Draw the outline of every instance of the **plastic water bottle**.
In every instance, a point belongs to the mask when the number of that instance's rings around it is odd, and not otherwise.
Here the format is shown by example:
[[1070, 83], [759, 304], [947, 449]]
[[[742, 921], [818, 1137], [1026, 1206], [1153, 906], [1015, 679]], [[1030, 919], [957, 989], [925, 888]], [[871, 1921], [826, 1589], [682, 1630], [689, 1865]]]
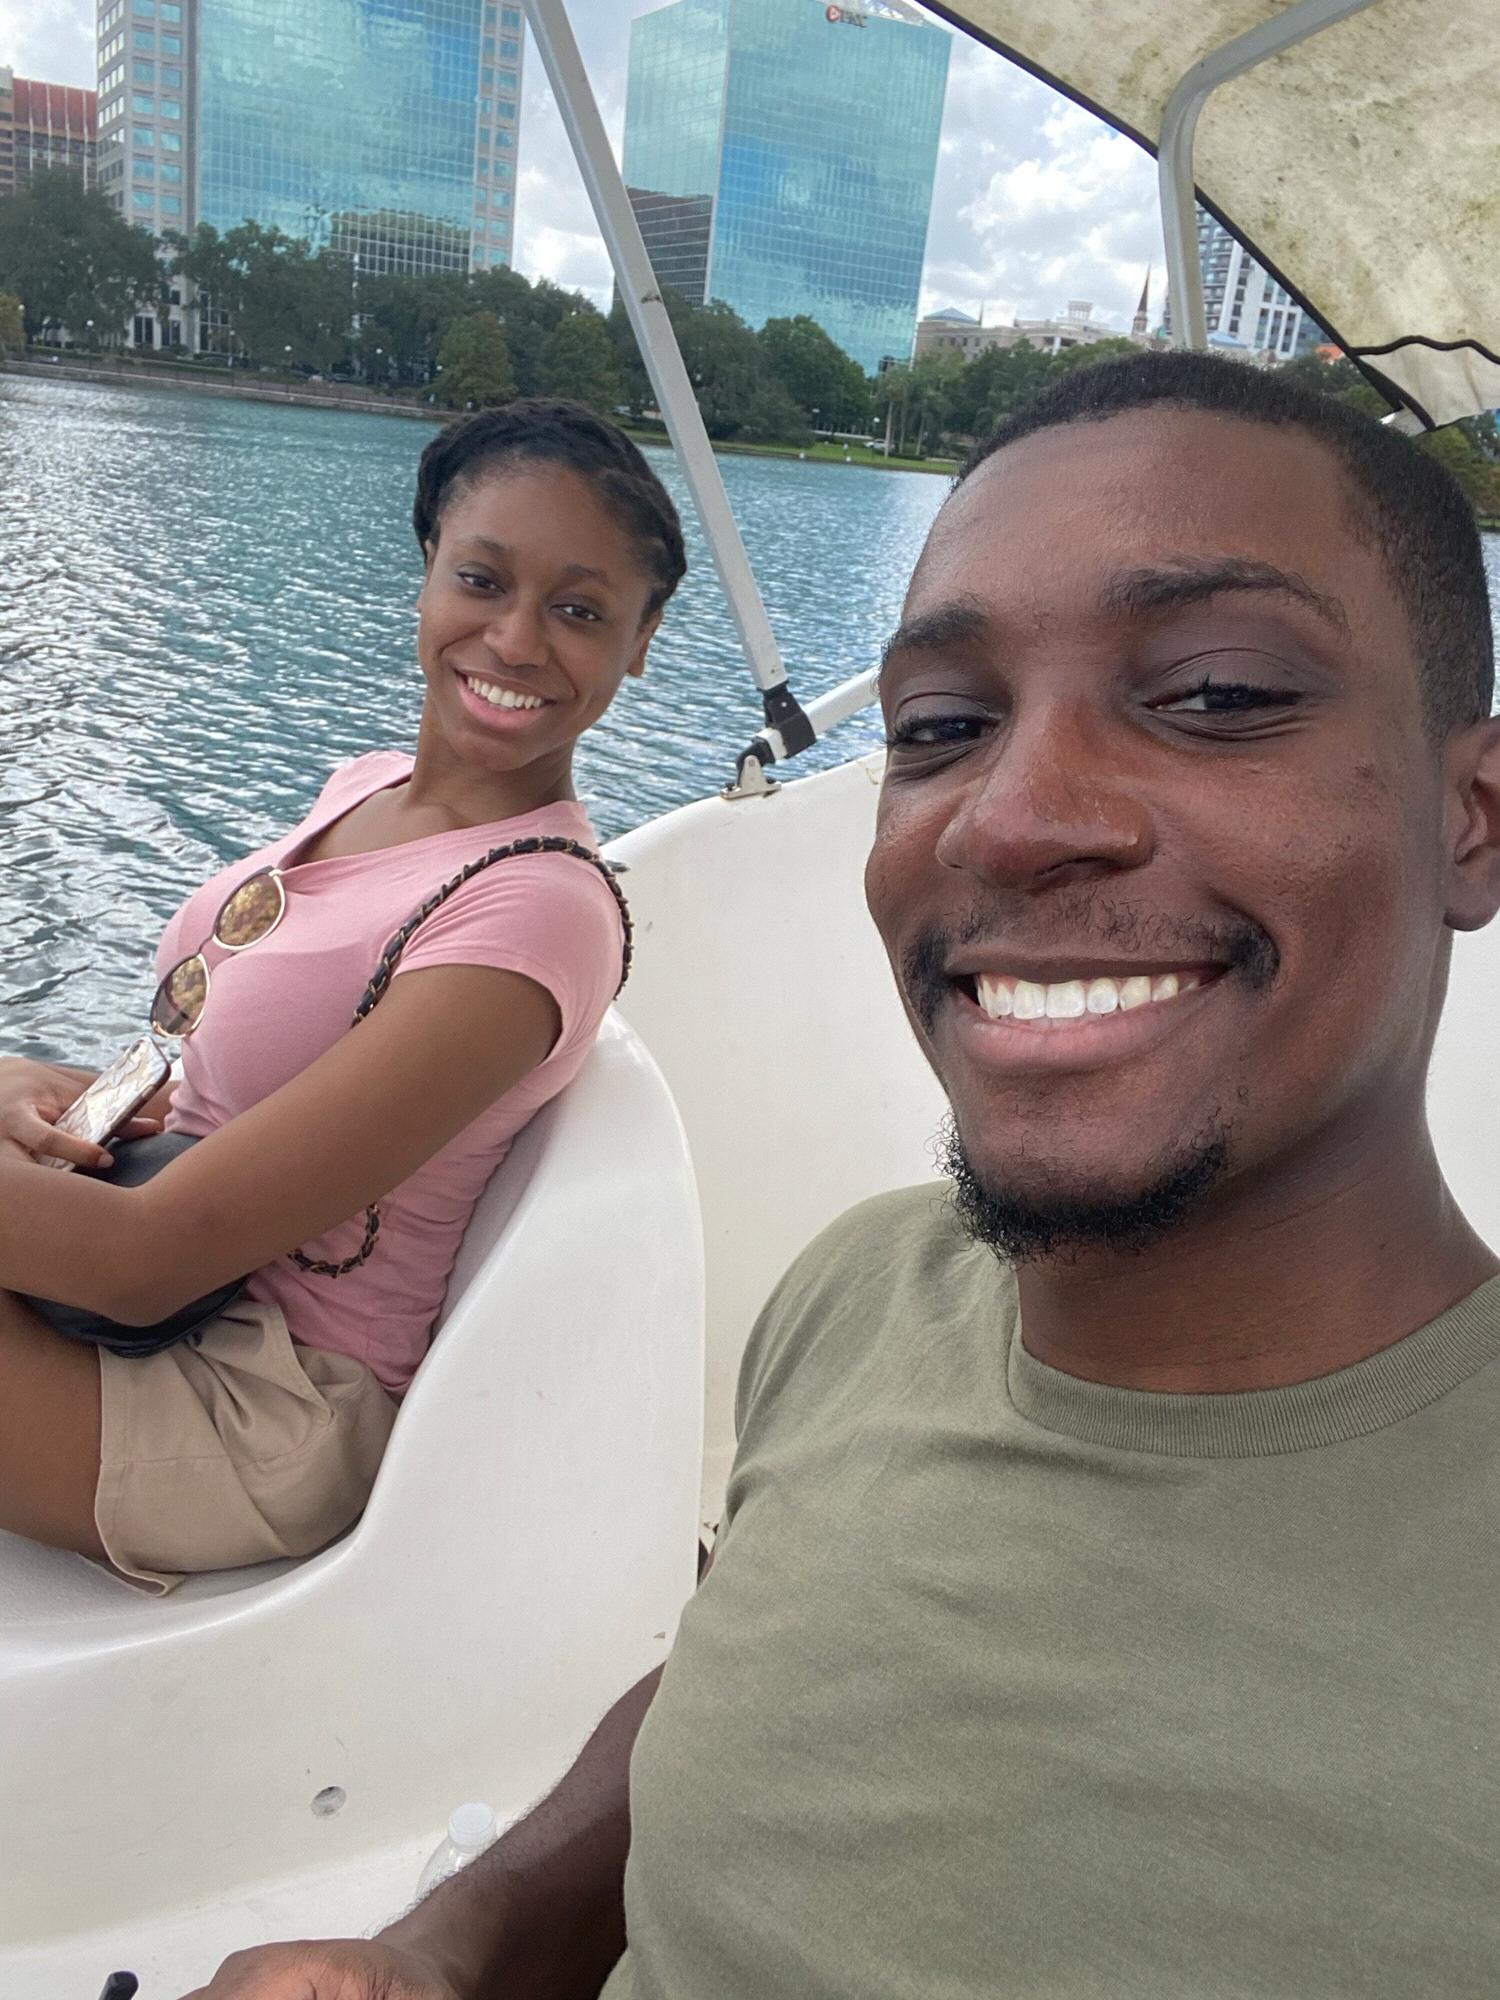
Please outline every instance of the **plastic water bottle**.
[[499, 1830], [496, 1814], [489, 1805], [481, 1802], [470, 1802], [456, 1807], [449, 1818], [446, 1836], [429, 1858], [419, 1879], [417, 1893], [419, 1899], [426, 1896], [441, 1883], [464, 1868], [494, 1842]]

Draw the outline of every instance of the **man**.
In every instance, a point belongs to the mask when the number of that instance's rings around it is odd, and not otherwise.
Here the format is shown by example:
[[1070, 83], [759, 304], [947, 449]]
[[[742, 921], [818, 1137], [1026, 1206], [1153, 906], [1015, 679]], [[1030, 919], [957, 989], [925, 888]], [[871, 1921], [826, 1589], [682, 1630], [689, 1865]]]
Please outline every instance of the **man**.
[[482, 1861], [372, 1945], [282, 1947], [229, 1962], [211, 2000], [443, 2000], [492, 1995], [718, 2000], [1128, 1996], [1476, 1996], [1500, 1991], [1500, 1564], [1500, 1262], [1459, 1215], [1431, 1152], [1422, 1096], [1454, 932], [1483, 926], [1500, 906], [1500, 749], [1488, 604], [1473, 517], [1445, 474], [1410, 443], [1274, 377], [1201, 356], [1119, 360], [1068, 376], [975, 453], [931, 534], [881, 677], [891, 750], [866, 888], [914, 1029], [950, 1097], [952, 1200], [925, 1189], [876, 1199], [840, 1221], [793, 1266], [751, 1338], [740, 1389], [740, 1447], [716, 1559], [665, 1669], [622, 1699], [555, 1795]]

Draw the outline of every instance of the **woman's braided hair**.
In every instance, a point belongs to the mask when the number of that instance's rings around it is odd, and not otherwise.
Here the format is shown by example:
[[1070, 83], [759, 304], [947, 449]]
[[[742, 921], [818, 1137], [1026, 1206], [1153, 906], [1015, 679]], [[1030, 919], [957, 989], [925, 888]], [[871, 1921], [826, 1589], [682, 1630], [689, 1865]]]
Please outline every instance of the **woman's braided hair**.
[[642, 553], [653, 584], [645, 615], [652, 616], [668, 602], [685, 572], [686, 558], [681, 525], [674, 503], [638, 448], [618, 427], [577, 402], [526, 397], [458, 419], [429, 443], [421, 456], [412, 523], [423, 554], [436, 539], [442, 511], [456, 489], [505, 464], [540, 463], [560, 465], [590, 482], [607, 502]]

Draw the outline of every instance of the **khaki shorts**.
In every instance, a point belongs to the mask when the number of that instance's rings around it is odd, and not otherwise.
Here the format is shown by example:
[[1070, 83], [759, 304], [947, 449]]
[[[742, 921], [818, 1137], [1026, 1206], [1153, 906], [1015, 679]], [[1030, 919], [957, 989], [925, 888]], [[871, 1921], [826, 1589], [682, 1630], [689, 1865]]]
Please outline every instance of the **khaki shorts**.
[[117, 1571], [157, 1592], [172, 1589], [186, 1574], [306, 1555], [329, 1543], [358, 1518], [367, 1501], [398, 1407], [365, 1365], [350, 1357], [298, 1345], [276, 1307], [242, 1297], [197, 1337], [145, 1358], [123, 1358], [101, 1350], [101, 1465], [94, 1515], [102, 1544]]

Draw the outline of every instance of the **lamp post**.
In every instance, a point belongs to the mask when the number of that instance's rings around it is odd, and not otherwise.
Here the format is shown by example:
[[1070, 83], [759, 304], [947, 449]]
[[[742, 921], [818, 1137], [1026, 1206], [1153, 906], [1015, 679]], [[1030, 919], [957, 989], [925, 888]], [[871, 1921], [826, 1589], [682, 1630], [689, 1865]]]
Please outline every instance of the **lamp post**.
[[94, 348], [93, 331], [95, 322], [91, 318], [86, 321], [86, 326], [88, 350], [92, 354]]

